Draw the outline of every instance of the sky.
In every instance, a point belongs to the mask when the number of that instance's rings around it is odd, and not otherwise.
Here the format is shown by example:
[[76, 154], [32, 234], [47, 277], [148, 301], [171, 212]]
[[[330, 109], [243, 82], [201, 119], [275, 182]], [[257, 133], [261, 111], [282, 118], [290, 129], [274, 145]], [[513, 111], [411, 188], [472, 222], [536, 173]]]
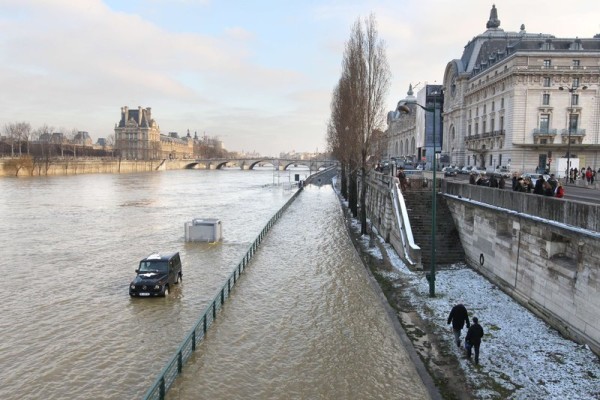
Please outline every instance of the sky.
[[[467, 42], [484, 31], [493, 2], [469, 0], [376, 1], [362, 0], [252, 0], [0, 0], [0, 130], [12, 122], [29, 122], [33, 129], [46, 125], [62, 132], [87, 131], [94, 140], [114, 134], [114, 126], [120, 119], [120, 107], [150, 107], [162, 133], [196, 134], [220, 138], [228, 151], [258, 152], [264, 155], [278, 156], [280, 152], [321, 152], [326, 150], [326, 127], [330, 114], [331, 93], [340, 77], [343, 52], [352, 25], [357, 19], [375, 15], [380, 38], [384, 41], [392, 77], [387, 102], [389, 111], [404, 97], [411, 83], [419, 89], [426, 84], [442, 83], [445, 67], [451, 60], [460, 58]], [[502, 30], [517, 31], [523, 23], [528, 33], [549, 33], [559, 37], [589, 38], [600, 32], [600, 3], [596, 0], [578, 0], [575, 8], [572, 3], [555, 0], [528, 0], [526, 8], [521, 0], [495, 1]]]
[[[502, 291], [498, 287], [464, 264], [456, 264], [436, 272], [436, 298], [429, 298], [429, 284], [423, 271], [412, 272], [400, 259], [391, 246], [379, 237], [379, 246], [372, 247], [368, 236], [363, 236], [361, 246], [379, 260], [384, 260], [380, 248], [384, 250], [395, 269], [385, 279], [407, 281], [409, 289], [404, 293], [420, 316], [428, 322], [431, 330], [428, 334], [437, 336], [454, 352], [474, 392], [474, 397], [480, 399], [544, 400], [577, 400], [598, 399], [600, 395], [600, 364], [597, 357], [588, 346], [578, 344], [561, 336], [558, 332]], [[477, 316], [484, 331], [480, 352], [480, 362], [478, 367], [464, 357], [465, 353], [454, 344], [454, 337], [447, 320], [450, 311], [456, 303], [464, 303], [469, 313], [469, 318]], [[360, 224], [356, 219], [352, 225], [355, 232], [360, 232]], [[460, 335], [463, 341], [466, 335], [466, 327]]]

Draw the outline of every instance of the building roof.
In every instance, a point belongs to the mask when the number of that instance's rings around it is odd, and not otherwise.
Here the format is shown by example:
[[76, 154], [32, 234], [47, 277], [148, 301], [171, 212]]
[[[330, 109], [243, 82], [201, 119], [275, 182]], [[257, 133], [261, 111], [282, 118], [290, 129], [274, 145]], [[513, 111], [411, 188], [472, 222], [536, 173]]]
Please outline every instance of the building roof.
[[490, 13], [490, 17], [486, 24], [487, 30], [472, 39], [465, 47], [461, 59], [455, 60], [459, 73], [464, 72], [474, 75], [486, 69], [497, 62], [517, 52], [524, 51], [562, 52], [567, 51], [579, 52], [583, 51], [600, 53], [600, 35], [596, 35], [592, 38], [557, 38], [550, 34], [530, 34], [525, 31], [525, 26], [521, 25], [519, 32], [507, 32], [500, 28], [500, 21], [497, 14], [497, 10], [494, 5]]

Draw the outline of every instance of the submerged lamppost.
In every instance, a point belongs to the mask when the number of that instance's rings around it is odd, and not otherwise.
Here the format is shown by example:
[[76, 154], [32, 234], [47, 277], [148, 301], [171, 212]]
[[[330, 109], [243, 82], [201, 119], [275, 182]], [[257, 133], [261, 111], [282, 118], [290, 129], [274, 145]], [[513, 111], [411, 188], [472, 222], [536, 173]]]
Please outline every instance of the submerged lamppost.
[[413, 104], [421, 108], [426, 112], [433, 112], [433, 122], [432, 126], [433, 130], [433, 155], [432, 166], [433, 170], [432, 193], [432, 200], [431, 239], [431, 261], [430, 270], [428, 278], [429, 286], [429, 297], [435, 297], [435, 285], [436, 263], [436, 224], [437, 220], [436, 215], [436, 172], [437, 168], [436, 161], [436, 121], [437, 99], [437, 95], [441, 93], [437, 90], [430, 93], [434, 96], [433, 107], [425, 107], [415, 102], [411, 102], [407, 104]]
[[569, 180], [570, 172], [570, 151], [572, 128], [573, 124], [571, 120], [571, 116], [573, 112], [573, 98], [575, 93], [578, 89], [585, 90], [587, 89], [587, 86], [580, 87], [574, 83], [571, 87], [560, 86], [558, 90], [567, 90], [570, 94], [570, 109], [567, 115], [568, 132], [567, 149], [567, 164], [565, 180], [565, 185], [567, 185]]

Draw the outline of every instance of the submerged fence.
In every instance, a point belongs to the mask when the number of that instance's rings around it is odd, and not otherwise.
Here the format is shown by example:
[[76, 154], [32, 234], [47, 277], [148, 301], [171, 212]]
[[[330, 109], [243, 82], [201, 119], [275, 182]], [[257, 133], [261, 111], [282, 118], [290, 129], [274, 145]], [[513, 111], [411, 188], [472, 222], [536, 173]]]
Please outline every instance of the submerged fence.
[[226, 299], [229, 298], [232, 289], [258, 248], [263, 239], [271, 228], [289, 206], [296, 198], [302, 190], [298, 190], [268, 222], [254, 241], [240, 262], [230, 275], [227, 280], [200, 317], [193, 328], [186, 336], [174, 355], [160, 373], [151, 387], [144, 396], [145, 400], [157, 399], [161, 400], [165, 398], [166, 393], [173, 384], [179, 374], [181, 374], [184, 365], [196, 349], [198, 345], [204, 338], [208, 329], [216, 318], [218, 312], [222, 307]]

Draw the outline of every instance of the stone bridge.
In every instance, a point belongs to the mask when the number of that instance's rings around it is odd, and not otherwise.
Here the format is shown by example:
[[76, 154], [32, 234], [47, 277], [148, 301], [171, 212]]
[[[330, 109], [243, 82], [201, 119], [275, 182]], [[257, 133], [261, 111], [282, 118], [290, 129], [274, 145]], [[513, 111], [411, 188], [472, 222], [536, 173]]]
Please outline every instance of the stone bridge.
[[273, 158], [266, 157], [262, 158], [219, 158], [207, 159], [183, 160], [186, 169], [221, 169], [227, 167], [237, 167], [244, 170], [251, 170], [258, 166], [272, 166], [280, 170], [286, 170], [291, 167], [305, 166], [312, 170], [317, 171], [321, 168], [327, 167], [335, 165], [338, 162], [334, 160], [309, 160], [295, 159]]

